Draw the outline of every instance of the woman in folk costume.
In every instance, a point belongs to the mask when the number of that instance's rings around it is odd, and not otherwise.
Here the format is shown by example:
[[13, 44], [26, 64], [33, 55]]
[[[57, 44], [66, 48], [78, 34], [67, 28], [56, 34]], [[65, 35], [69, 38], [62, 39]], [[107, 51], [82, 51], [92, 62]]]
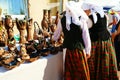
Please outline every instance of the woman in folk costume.
[[119, 80], [118, 77], [117, 72], [116, 57], [114, 48], [113, 48], [111, 39], [110, 34], [107, 29], [107, 19], [104, 13], [103, 8], [103, 7], [91, 4], [83, 3], [83, 4], [82, 8], [84, 9], [86, 13], [89, 17], [88, 26], [89, 26], [89, 30], [91, 41], [92, 48], [91, 51], [91, 56], [88, 60], [88, 62], [90, 73], [90, 79], [93, 80]]
[[64, 67], [65, 65], [64, 74], [64, 80], [90, 80], [90, 76], [87, 62], [87, 58], [89, 58], [90, 57], [91, 43], [89, 34], [86, 21], [87, 21], [88, 18], [84, 11], [82, 10], [80, 5], [82, 4], [79, 2], [69, 1], [71, 2], [66, 3], [66, 14], [60, 19], [62, 20], [59, 20], [57, 29], [56, 30], [54, 34], [54, 35], [53, 39], [57, 41], [57, 40], [59, 37], [62, 31], [63, 31], [64, 35], [64, 38], [63, 47], [67, 49], [66, 52], [65, 59], [65, 63]]

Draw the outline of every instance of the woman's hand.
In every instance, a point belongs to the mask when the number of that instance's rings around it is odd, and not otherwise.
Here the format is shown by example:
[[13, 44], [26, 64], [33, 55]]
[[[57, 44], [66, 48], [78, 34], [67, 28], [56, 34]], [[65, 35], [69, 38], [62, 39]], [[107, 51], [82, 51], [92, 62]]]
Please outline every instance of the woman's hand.
[[84, 49], [83, 51], [84, 55], [85, 55], [86, 59], [90, 58], [90, 53], [86, 53]]
[[90, 58], [90, 54], [86, 54], [86, 57], [87, 59]]

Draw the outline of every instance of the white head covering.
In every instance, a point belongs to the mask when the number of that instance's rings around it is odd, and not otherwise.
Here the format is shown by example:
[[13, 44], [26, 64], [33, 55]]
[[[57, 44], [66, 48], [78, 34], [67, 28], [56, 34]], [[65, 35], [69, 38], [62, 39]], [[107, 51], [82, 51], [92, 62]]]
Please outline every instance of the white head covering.
[[104, 11], [102, 6], [97, 5], [90, 3], [83, 3], [82, 8], [84, 10], [89, 10], [90, 8], [91, 13], [93, 16], [94, 23], [98, 22], [97, 21], [97, 17], [96, 12], [100, 14], [101, 18], [105, 17], [104, 16]]
[[[87, 20], [88, 18], [88, 17], [81, 7], [82, 3], [73, 1], [70, 1], [66, 3], [66, 26], [67, 30], [70, 30], [71, 19], [72, 17], [72, 22], [77, 25], [82, 25], [83, 24], [82, 21], [83, 20]], [[80, 20], [79, 18], [80, 16]], [[84, 26], [80, 26], [82, 27]]]
[[82, 7], [83, 10], [87, 10], [91, 9], [91, 5], [87, 3], [84, 2], [81, 7]]
[[101, 18], [103, 18], [105, 14], [102, 6], [93, 6], [93, 7], [95, 11], [96, 12], [100, 14]]

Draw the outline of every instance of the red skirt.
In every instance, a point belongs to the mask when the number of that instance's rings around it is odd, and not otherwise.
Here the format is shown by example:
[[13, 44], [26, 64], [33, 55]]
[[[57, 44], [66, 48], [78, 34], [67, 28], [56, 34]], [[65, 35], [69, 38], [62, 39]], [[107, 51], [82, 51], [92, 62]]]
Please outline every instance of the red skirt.
[[88, 60], [88, 63], [90, 72], [90, 76], [91, 80], [120, 80], [118, 79], [117, 68], [116, 59], [115, 52], [114, 48], [113, 48], [111, 40], [106, 40], [108, 41], [100, 41], [92, 42], [91, 56]]
[[90, 80], [90, 76], [87, 62], [86, 57], [84, 52], [77, 49], [75, 50], [68, 50], [67, 48], [65, 59], [65, 69], [64, 76], [64, 80]]

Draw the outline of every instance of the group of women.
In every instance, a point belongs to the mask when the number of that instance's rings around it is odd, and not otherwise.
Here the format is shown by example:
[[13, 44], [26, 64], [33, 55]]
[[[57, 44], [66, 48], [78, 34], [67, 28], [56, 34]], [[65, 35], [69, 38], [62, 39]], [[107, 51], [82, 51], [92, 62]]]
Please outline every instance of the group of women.
[[[113, 43], [111, 39], [111, 36], [107, 28], [107, 18], [105, 14], [102, 6], [97, 5], [88, 3], [85, 3], [79, 2], [70, 1], [66, 3], [66, 12], [64, 16], [59, 20], [56, 31], [55, 30], [53, 39], [56, 40], [57, 40], [62, 32], [64, 33], [64, 38], [63, 47], [66, 48], [65, 62], [64, 75], [64, 80], [119, 80], [118, 74], [117, 71], [118, 71], [117, 67], [117, 63], [115, 51]], [[119, 29], [119, 26], [116, 30], [115, 34], [117, 35], [118, 34], [117, 30]]]

